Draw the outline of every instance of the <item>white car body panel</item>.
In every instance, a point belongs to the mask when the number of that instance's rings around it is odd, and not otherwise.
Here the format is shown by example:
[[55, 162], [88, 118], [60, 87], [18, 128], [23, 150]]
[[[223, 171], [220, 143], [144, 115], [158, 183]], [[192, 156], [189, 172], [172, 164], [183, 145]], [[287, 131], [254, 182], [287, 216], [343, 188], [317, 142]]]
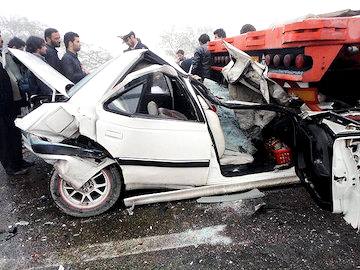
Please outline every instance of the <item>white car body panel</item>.
[[125, 85], [135, 79], [151, 73], [160, 72], [173, 76], [177, 75], [175, 68], [168, 66], [152, 65], [129, 74], [128, 74], [124, 80], [105, 95], [97, 107], [97, 120], [96, 125], [97, 141], [114, 157], [121, 160], [144, 161], [175, 163], [174, 167], [155, 167], [149, 166], [143, 167], [134, 165], [130, 166], [122, 165], [122, 171], [126, 185], [148, 185], [150, 182], [152, 186], [168, 184], [171, 185], [189, 185], [196, 186], [206, 184], [208, 171], [208, 167], [187, 167], [183, 166], [180, 168], [175, 167], [177, 163], [190, 163], [203, 162], [208, 163], [210, 159], [211, 142], [206, 123], [193, 122], [169, 119], [156, 119], [138, 116], [131, 117], [111, 112], [105, 111], [103, 107], [103, 102], [115, 95], [122, 92]]
[[67, 138], [71, 138], [78, 133], [79, 123], [76, 118], [76, 110], [71, 104], [67, 103], [45, 103], [31, 113], [22, 118], [18, 118], [15, 122], [17, 127], [32, 134], [36, 135], [40, 137], [47, 137], [50, 141], [54, 142], [58, 142], [63, 140]]
[[[81, 111], [91, 112], [95, 113], [95, 107], [107, 91], [111, 90], [115, 85], [136, 62], [146, 50], [135, 50], [123, 54], [119, 57], [115, 58], [104, 64], [104, 66], [98, 68], [94, 73], [95, 73], [91, 79], [83, 85], [81, 85], [81, 81], [78, 83], [82, 89], [77, 92], [71, 97], [69, 101], [70, 103], [78, 105]], [[74, 87], [78, 87], [77, 85]]]
[[95, 175], [104, 168], [112, 164], [117, 163], [112, 159], [106, 158], [99, 163], [92, 161], [94, 160], [62, 155], [38, 155], [51, 164], [51, 160], [56, 161], [53, 163], [54, 167], [62, 178], [76, 188], [81, 188], [89, 179]]
[[134, 159], [149, 160], [169, 162], [186, 162], [190, 161], [199, 162], [210, 161], [211, 140], [205, 123], [190, 122], [168, 119], [151, 119], [125, 116], [103, 111], [99, 117], [97, 124], [97, 141], [109, 151], [112, 156], [122, 159]]
[[125, 85], [138, 78], [151, 73], [160, 72], [173, 76], [177, 76], [177, 74], [174, 68], [170, 66], [166, 65], [163, 66], [159, 65], [152, 65], [150, 66], [149, 66], [133, 72], [129, 74], [117, 85], [110, 90], [106, 92], [106, 93], [101, 99], [99, 103], [101, 107], [103, 103], [110, 98], [115, 95], [123, 91]]
[[360, 156], [360, 147], [356, 147], [357, 151], [353, 151], [346, 145], [351, 143], [351, 140], [356, 139], [358, 146], [360, 139], [360, 136], [340, 138], [335, 141], [333, 148], [334, 152], [333, 159], [332, 185], [333, 205], [333, 213], [344, 213], [344, 219], [354, 227], [352, 228], [360, 228], [360, 173], [358, 168], [360, 165], [359, 154]]
[[143, 166], [131, 166], [121, 165], [122, 172], [127, 190], [137, 189], [162, 188], [172, 188], [179, 189], [206, 185], [209, 168], [207, 167], [192, 168], [190, 167], [186, 168], [176, 167], [165, 167]]
[[62, 178], [66, 181], [72, 184], [73, 187], [77, 188], [81, 188], [87, 181], [89, 179], [95, 175], [104, 168], [110, 165], [115, 163], [114, 159], [106, 158], [99, 163], [95, 162], [90, 159], [84, 159], [75, 157], [67, 156], [57, 156], [59, 157], [53, 156], [58, 160], [54, 163], [54, 167]]

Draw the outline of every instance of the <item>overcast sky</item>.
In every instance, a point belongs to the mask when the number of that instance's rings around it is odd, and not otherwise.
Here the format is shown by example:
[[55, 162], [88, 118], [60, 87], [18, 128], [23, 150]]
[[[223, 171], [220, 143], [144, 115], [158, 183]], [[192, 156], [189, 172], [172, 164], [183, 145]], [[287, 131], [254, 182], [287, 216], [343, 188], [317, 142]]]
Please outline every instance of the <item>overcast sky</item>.
[[159, 43], [161, 33], [172, 28], [179, 29], [186, 27], [211, 27], [211, 29], [224, 28], [228, 36], [238, 35], [242, 25], [246, 23], [252, 23], [258, 30], [267, 28], [271, 25], [278, 24], [309, 14], [317, 14], [346, 9], [360, 10], [360, 0], [300, 0], [296, 1], [286, 0], [266, 0], [262, 1], [246, 0], [217, 1], [207, 0], [184, 0], [180, 1], [168, 0], [162, 0], [92, 1], [63, 0], [59, 1], [40, 1], [18, 0], [13, 2], [4, 0], [1, 4], [0, 16], [16, 16], [27, 17], [31, 20], [36, 20], [50, 27], [57, 28], [63, 34], [68, 31], [73, 31], [79, 33], [81, 41], [102, 46], [116, 55], [125, 48], [120, 39], [115, 37], [133, 30], [142, 41], [151, 48], [155, 49]]

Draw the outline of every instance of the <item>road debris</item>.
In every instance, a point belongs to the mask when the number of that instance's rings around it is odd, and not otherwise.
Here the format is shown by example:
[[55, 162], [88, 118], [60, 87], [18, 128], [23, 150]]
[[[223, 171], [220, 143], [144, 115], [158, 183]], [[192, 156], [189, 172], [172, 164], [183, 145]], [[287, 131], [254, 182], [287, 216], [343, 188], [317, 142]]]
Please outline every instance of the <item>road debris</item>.
[[20, 221], [16, 223], [15, 222], [15, 226], [28, 226], [29, 224], [29, 222], [25, 221]]
[[54, 225], [56, 223], [49, 221], [47, 222], [45, 222], [44, 225]]
[[130, 216], [132, 216], [134, 214], [133, 211], [135, 207], [135, 204], [132, 204], [132, 206], [128, 208], [126, 208], [127, 211]]
[[254, 207], [254, 211], [253, 215], [259, 212], [259, 213], [264, 210], [264, 209], [266, 205], [266, 204], [267, 203], [263, 202], [258, 204]]
[[253, 189], [247, 192], [234, 194], [228, 195], [216, 196], [202, 197], [198, 199], [197, 200], [198, 203], [216, 203], [223, 202], [236, 201], [250, 199], [260, 198], [265, 196], [265, 194], [261, 192], [257, 189]]
[[9, 240], [17, 234], [18, 230], [16, 226], [9, 226], [9, 228], [7, 229], [0, 229], [0, 244], [3, 241], [7, 241]]

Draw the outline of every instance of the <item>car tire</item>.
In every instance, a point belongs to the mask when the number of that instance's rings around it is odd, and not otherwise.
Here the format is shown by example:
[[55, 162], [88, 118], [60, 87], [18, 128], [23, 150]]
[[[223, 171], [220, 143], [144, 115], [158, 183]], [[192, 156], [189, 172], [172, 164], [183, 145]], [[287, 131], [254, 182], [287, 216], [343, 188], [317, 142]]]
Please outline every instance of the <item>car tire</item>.
[[82, 189], [76, 189], [74, 188], [60, 177], [56, 170], [53, 172], [50, 183], [50, 190], [52, 197], [58, 208], [68, 215], [76, 217], [89, 217], [98, 215], [107, 211], [118, 201], [122, 189], [123, 183], [121, 174], [115, 165], [110, 165], [102, 170], [83, 185]]

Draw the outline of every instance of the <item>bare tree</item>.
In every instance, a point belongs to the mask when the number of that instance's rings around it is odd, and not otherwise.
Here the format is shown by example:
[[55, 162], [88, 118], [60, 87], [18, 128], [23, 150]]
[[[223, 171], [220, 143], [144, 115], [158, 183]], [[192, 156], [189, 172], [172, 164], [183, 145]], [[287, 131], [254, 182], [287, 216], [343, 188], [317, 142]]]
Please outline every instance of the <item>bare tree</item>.
[[199, 44], [198, 39], [201, 34], [205, 33], [209, 34], [213, 32], [210, 27], [203, 27], [194, 29], [190, 27], [182, 28], [177, 28], [173, 26], [170, 30], [166, 31], [160, 36], [162, 42], [159, 44], [169, 56], [174, 57], [176, 53], [176, 51], [180, 49], [184, 50], [186, 55], [192, 55], [195, 49]]
[[82, 48], [79, 55], [81, 62], [87, 69], [93, 69], [101, 65], [111, 59], [112, 57], [108, 51], [102, 48], [97, 47], [90, 45], [82, 43]]
[[[31, 21], [25, 17], [12, 17], [8, 18], [4, 17], [0, 17], [0, 26], [1, 34], [6, 42], [13, 37], [16, 36], [26, 41], [27, 38], [32, 35], [38, 36], [43, 38], [44, 32], [47, 26], [39, 22], [35, 21]], [[107, 61], [112, 58], [109, 52], [102, 48], [87, 44], [82, 42], [82, 49], [79, 56], [81, 60], [83, 65], [88, 69], [93, 69]], [[62, 46], [59, 51], [59, 55], [63, 55], [66, 49]]]
[[3, 36], [4, 40], [8, 40], [15, 36], [16, 36], [24, 40], [26, 40], [29, 36], [33, 35], [43, 37], [44, 33], [44, 30], [46, 26], [36, 21], [30, 21], [25, 17], [12, 17], [8, 18], [4, 17], [0, 17], [0, 25], [1, 35]]

